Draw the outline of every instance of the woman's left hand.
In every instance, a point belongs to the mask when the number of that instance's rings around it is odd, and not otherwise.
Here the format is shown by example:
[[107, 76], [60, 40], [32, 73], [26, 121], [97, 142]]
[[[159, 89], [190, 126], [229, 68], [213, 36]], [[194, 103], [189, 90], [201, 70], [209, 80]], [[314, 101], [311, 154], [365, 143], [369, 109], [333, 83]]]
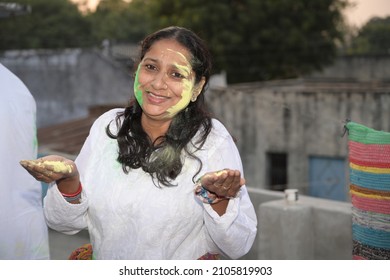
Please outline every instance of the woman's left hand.
[[209, 172], [202, 176], [201, 181], [201, 185], [209, 191], [215, 193], [219, 196], [228, 197], [235, 197], [239, 191], [241, 187], [245, 184], [245, 179], [241, 177], [241, 174], [239, 170], [225, 169], [220, 171], [214, 172]]

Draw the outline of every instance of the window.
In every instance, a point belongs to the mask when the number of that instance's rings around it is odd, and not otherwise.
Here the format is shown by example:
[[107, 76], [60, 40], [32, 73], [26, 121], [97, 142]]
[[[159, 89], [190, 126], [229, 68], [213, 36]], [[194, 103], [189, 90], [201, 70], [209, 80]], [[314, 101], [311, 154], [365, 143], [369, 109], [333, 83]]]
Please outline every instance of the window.
[[350, 166], [348, 164], [347, 166], [344, 158], [335, 157], [331, 157], [311, 156], [309, 159], [309, 178], [310, 182], [309, 187], [309, 192], [310, 196], [319, 197], [319, 198], [337, 200], [341, 201], [345, 201], [349, 198], [348, 194], [349, 188], [346, 177], [349, 169], [345, 169]]
[[269, 152], [271, 153], [267, 153], [267, 184], [271, 190], [280, 191], [284, 191], [287, 187], [287, 153], [275, 153]]

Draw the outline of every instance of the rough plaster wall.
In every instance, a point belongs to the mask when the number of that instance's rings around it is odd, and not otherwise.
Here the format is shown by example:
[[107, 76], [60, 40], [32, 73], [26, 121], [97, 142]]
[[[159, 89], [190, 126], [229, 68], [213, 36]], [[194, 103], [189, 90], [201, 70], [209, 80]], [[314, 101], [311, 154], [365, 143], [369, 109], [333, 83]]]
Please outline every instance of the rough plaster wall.
[[104, 56], [99, 51], [84, 51], [80, 49], [69, 49], [71, 50], [52, 51], [48, 50], [36, 51], [15, 51], [7, 52], [0, 60], [3, 64], [11, 69], [25, 83], [32, 93], [37, 103], [37, 127], [42, 127], [63, 122], [69, 120], [84, 117], [88, 114], [88, 108], [93, 105], [116, 104], [126, 104], [133, 88], [131, 75], [126, 72], [125, 68]]
[[378, 81], [390, 81], [390, 56], [386, 55], [370, 56], [350, 56], [340, 57], [336, 60], [334, 64], [326, 68], [322, 71], [317, 72], [310, 75], [310, 77], [329, 78], [345, 79], [349, 79], [359, 81], [372, 82], [374, 83]]
[[208, 100], [215, 115], [224, 122], [230, 131], [237, 139], [237, 145], [241, 154], [248, 185], [255, 185], [260, 188], [266, 188], [266, 152], [288, 152], [288, 172], [289, 188], [299, 188], [301, 193], [307, 193], [309, 168], [308, 163], [309, 156], [340, 157], [344, 159], [347, 155], [347, 137], [342, 137], [344, 122], [347, 118], [375, 129], [390, 131], [389, 121], [390, 117], [390, 86], [380, 88], [364, 84], [343, 85], [326, 87], [297, 80], [294, 84], [283, 85], [290, 82], [284, 81], [276, 82], [278, 86], [266, 84], [238, 85], [209, 92]]

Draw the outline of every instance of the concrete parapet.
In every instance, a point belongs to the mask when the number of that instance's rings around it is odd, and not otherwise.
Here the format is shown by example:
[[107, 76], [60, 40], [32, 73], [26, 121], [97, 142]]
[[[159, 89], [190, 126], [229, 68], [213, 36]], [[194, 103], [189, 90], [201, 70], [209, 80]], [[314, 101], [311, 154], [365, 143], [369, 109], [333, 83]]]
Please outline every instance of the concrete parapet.
[[270, 259], [291, 260], [295, 259], [306, 260], [335, 260], [352, 259], [352, 223], [351, 204], [348, 202], [342, 202], [316, 198], [300, 195], [297, 202], [289, 203], [285, 201], [283, 192], [278, 192], [248, 188], [251, 199], [256, 208], [258, 217], [258, 232], [254, 245], [248, 254], [242, 259]]
[[288, 203], [282, 199], [261, 204], [259, 207], [258, 218], [260, 222], [259, 233], [258, 252], [258, 259], [299, 259], [303, 260], [314, 259], [314, 236], [312, 228], [312, 210], [310, 206], [300, 203]]

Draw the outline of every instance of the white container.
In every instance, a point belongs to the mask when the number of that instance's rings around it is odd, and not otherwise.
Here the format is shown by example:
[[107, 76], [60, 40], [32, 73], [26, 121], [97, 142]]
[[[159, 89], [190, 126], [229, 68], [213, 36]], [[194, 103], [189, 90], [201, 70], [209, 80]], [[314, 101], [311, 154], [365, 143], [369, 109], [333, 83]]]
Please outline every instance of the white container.
[[284, 189], [285, 196], [285, 200], [288, 202], [294, 202], [298, 201], [298, 189], [286, 189], [285, 191]]

